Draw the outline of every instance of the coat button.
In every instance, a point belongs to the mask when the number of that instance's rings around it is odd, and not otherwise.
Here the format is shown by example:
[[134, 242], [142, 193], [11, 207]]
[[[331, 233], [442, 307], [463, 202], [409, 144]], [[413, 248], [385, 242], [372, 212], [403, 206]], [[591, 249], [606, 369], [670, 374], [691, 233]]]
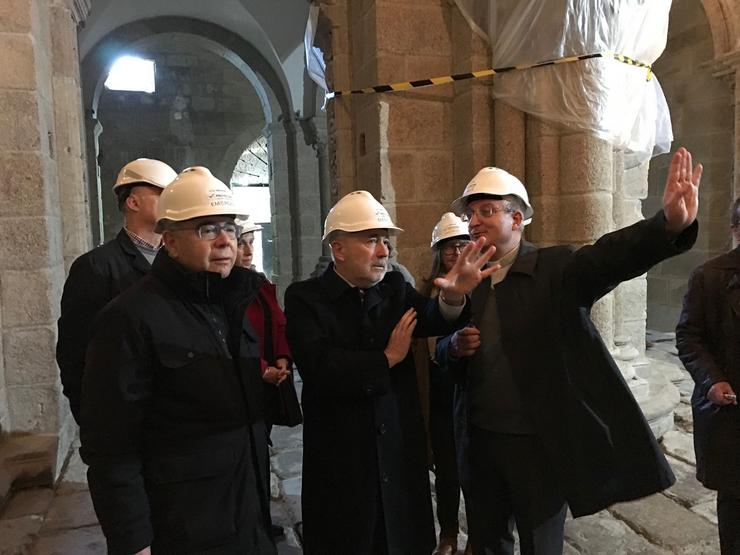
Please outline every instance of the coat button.
[[374, 389], [370, 386], [365, 386], [363, 389], [366, 394], [368, 395], [372, 394], [373, 390]]
[[194, 358], [194, 353], [192, 352], [188, 352], [187, 355], [187, 357], [191, 359]]
[[387, 429], [385, 424], [383, 423], [382, 423], [378, 425], [377, 430], [377, 431], [379, 435], [383, 435], [386, 433]]
[[381, 476], [381, 482], [385, 484], [389, 483], [389, 475], [388, 477], [387, 473], [382, 473]]

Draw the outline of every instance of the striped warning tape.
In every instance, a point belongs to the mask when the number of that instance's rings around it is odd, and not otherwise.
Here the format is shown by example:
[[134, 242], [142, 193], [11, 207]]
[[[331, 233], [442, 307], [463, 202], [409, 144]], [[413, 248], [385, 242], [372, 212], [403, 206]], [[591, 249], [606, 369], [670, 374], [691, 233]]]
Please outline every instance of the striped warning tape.
[[328, 92], [325, 99], [329, 100], [341, 96], [390, 92], [430, 86], [440, 85], [463, 80], [476, 79], [509, 72], [536, 68], [598, 58], [609, 58], [647, 70], [647, 80], [652, 79], [652, 69], [650, 65], [620, 54], [612, 52], [597, 53], [572, 56], [530, 64], [488, 69], [412, 81], [401, 82], [390, 84], [377, 85], [361, 89]]

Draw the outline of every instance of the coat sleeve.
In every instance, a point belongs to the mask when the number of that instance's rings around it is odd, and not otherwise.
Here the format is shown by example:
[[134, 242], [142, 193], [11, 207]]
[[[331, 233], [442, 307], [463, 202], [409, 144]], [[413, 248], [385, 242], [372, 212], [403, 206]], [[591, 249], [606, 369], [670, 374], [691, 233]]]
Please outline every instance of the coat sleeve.
[[69, 400], [71, 410], [76, 422], [80, 424], [80, 400], [85, 359], [85, 354], [93, 321], [98, 312], [111, 300], [109, 278], [91, 256], [83, 256], [73, 263], [64, 286], [61, 302], [61, 313], [58, 323], [58, 339], [56, 349], [56, 356], [64, 394]]
[[711, 351], [707, 335], [709, 331], [707, 327], [705, 300], [705, 277], [702, 267], [693, 272], [690, 278], [688, 290], [684, 298], [683, 306], [676, 329], [676, 341], [679, 357], [699, 388], [704, 397], [713, 384], [722, 381], [727, 381], [728, 378], [723, 369], [719, 367]]
[[138, 327], [124, 311], [107, 309], [101, 316], [97, 330], [89, 345], [82, 390], [81, 455], [88, 466], [88, 481], [95, 510], [107, 540], [110, 554], [132, 554], [150, 545], [153, 537], [149, 506], [142, 473], [141, 440], [141, 425], [151, 392], [150, 369], [145, 360], [147, 352], [151, 352]]
[[387, 359], [382, 349], [365, 350], [358, 348], [345, 348], [337, 346], [323, 324], [319, 312], [302, 292], [292, 286], [287, 289], [285, 296], [285, 311], [287, 322], [287, 336], [298, 370], [304, 381], [304, 392], [310, 388], [319, 396], [337, 398], [365, 398], [381, 395], [388, 390], [390, 382], [390, 371]]
[[661, 210], [653, 217], [604, 235], [592, 245], [584, 246], [573, 254], [565, 269], [563, 277], [565, 290], [575, 296], [579, 305], [588, 307], [615, 288], [621, 282], [632, 279], [646, 272], [653, 266], [663, 260], [681, 253], [691, 248], [697, 238], [698, 224], [697, 220], [676, 237], [672, 237], [665, 229], [666, 220], [663, 211]]

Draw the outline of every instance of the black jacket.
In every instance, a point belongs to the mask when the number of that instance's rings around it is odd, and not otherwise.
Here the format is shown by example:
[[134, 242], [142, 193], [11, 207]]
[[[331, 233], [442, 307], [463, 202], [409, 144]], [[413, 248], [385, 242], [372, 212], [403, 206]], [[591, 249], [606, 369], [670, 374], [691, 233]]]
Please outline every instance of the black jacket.
[[258, 370], [259, 350], [255, 334], [244, 317], [246, 306], [259, 287], [254, 273], [236, 267], [226, 280], [214, 273], [187, 273], [162, 250], [157, 256], [150, 273], [112, 302], [100, 313], [89, 345], [83, 383], [81, 439], [83, 460], [89, 465], [88, 478], [95, 509], [112, 553], [131, 554], [151, 544], [155, 553], [200, 554], [274, 553], [274, 546], [269, 538], [269, 504], [264, 485], [267, 481], [267, 450], [259, 400], [261, 381]]
[[710, 402], [706, 396], [711, 386], [720, 381], [728, 381], [735, 392], [740, 392], [740, 246], [732, 251], [708, 261], [692, 273], [679, 322], [676, 329], [677, 346], [680, 358], [696, 383], [692, 398], [694, 422], [694, 440], [697, 463], [697, 478], [708, 488], [728, 491], [740, 496], [740, 407], [732, 405], [720, 407]]
[[[544, 455], [552, 465], [574, 516], [594, 513], [614, 503], [642, 497], [670, 487], [675, 478], [619, 370], [590, 318], [591, 306], [621, 282], [637, 277], [662, 260], [690, 248], [696, 237], [696, 222], [673, 241], [665, 231], [665, 219], [661, 210], [655, 217], [603, 236], [595, 244], [576, 249], [564, 245], [540, 249], [524, 241], [506, 278], [494, 288], [501, 327], [502, 343], [525, 408], [545, 449]], [[465, 358], [450, 365], [460, 379], [459, 398], [455, 401], [461, 426], [458, 430], [462, 466], [466, 463], [467, 450]], [[446, 360], [447, 338], [439, 343], [438, 360]], [[472, 297], [473, 312], [478, 309], [475, 290]], [[476, 487], [464, 477], [467, 487]]]
[[58, 340], [56, 350], [56, 358], [60, 369], [63, 392], [69, 400], [71, 410], [76, 422], [80, 422], [80, 400], [85, 354], [94, 318], [103, 307], [112, 299], [135, 283], [150, 270], [150, 264], [132, 242], [127, 233], [122, 229], [116, 238], [78, 257], [72, 264], [65, 284], [61, 301], [61, 313], [58, 323]]
[[[412, 355], [390, 369], [383, 351], [394, 327], [408, 307], [414, 307], [418, 315], [415, 335], [421, 337], [448, 333], [455, 329], [442, 318], [436, 301], [420, 295], [398, 272], [388, 272], [381, 282], [367, 291], [362, 305], [357, 289], [351, 287], [330, 267], [319, 277], [290, 285], [285, 294], [288, 341], [303, 382], [304, 436], [302, 499], [304, 552], [308, 554], [374, 554], [373, 537], [379, 513], [384, 516], [389, 555], [429, 555], [435, 544], [424, 431]], [[470, 312], [466, 308], [456, 323], [462, 326]]]

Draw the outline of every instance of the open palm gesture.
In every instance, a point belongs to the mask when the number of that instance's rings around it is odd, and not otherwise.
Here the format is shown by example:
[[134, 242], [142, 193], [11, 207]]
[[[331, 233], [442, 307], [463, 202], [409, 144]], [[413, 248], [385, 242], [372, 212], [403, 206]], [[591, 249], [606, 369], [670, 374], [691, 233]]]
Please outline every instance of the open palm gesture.
[[436, 278], [433, 283], [447, 294], [464, 295], [470, 292], [484, 279], [500, 268], [499, 264], [484, 268], [495, 252], [496, 248], [492, 244], [484, 252], [485, 238], [481, 237], [476, 241], [472, 241], [466, 245], [454, 265], [444, 277]]
[[675, 233], [679, 233], [692, 224], [696, 217], [698, 209], [698, 189], [703, 168], [700, 163], [692, 169], [692, 157], [690, 152], [682, 146], [677, 150], [672, 159], [668, 173], [663, 198], [663, 209], [666, 219], [666, 230]]

